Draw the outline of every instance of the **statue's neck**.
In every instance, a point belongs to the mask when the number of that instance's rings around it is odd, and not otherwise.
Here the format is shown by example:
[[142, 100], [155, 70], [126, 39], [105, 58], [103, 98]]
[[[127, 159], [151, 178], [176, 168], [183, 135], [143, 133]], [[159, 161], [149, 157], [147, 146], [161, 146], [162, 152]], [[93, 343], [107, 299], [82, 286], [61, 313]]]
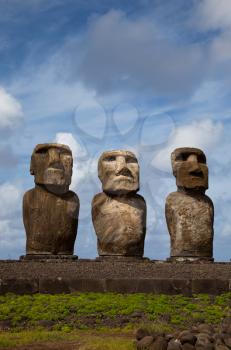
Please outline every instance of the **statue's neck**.
[[202, 187], [190, 189], [183, 187], [178, 186], [177, 189], [178, 192], [184, 193], [190, 195], [204, 195], [206, 190], [203, 188]]
[[118, 191], [114, 192], [110, 192], [104, 191], [104, 193], [110, 197], [119, 197], [123, 198], [130, 197], [134, 196], [136, 193], [136, 191], [132, 191], [125, 193], [122, 192], [122, 193]]
[[46, 185], [42, 184], [35, 184], [35, 188], [49, 192], [58, 196], [59, 196], [63, 195], [69, 191], [69, 186]]

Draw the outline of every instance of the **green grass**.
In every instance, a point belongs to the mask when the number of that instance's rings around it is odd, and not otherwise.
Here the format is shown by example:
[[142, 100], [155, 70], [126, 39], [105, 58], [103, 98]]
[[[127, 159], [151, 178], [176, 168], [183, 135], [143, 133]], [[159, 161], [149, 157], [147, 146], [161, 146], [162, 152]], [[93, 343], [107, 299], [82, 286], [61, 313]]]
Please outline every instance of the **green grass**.
[[[88, 350], [112, 350], [116, 349], [125, 350], [134, 350], [133, 339], [134, 330], [138, 327], [145, 327], [151, 330], [170, 332], [176, 328], [183, 329], [199, 322], [205, 322], [217, 325], [226, 317], [231, 315], [231, 292], [215, 297], [204, 295], [196, 295], [192, 297], [146, 294], [89, 293], [74, 293], [54, 295], [45, 294], [25, 295], [21, 296], [12, 294], [0, 296], [0, 329], [0, 349], [11, 349], [17, 345], [21, 345], [51, 342], [75, 341], [79, 349]], [[134, 313], [141, 315], [142, 317], [135, 317]]]
[[118, 350], [116, 349], [125, 350], [134, 350], [134, 338], [133, 333], [128, 334], [125, 330], [123, 333], [123, 331], [116, 329], [111, 330], [107, 329], [102, 330], [98, 330], [93, 333], [90, 331], [82, 331], [76, 330], [71, 332], [67, 334], [65, 332], [59, 331], [33, 330], [17, 332], [0, 332], [0, 349], [11, 349], [17, 346], [42, 344], [53, 343], [63, 344], [63, 348], [65, 348], [64, 344], [71, 342], [76, 346], [77, 344], [79, 350]]
[[12, 327], [26, 328], [40, 325], [40, 321], [53, 321], [54, 327], [59, 331], [63, 326], [67, 332], [76, 326], [79, 328], [84, 327], [84, 320], [91, 317], [95, 322], [95, 326], [104, 326], [103, 319], [114, 320], [119, 317], [131, 316], [135, 312], [141, 312], [147, 320], [164, 322], [166, 318], [168, 324], [177, 325], [182, 325], [190, 319], [196, 321], [203, 321], [216, 324], [220, 322], [224, 317], [229, 316], [231, 301], [231, 293], [227, 293], [216, 297], [211, 297], [207, 295], [197, 295], [193, 297], [186, 297], [179, 295], [174, 296], [147, 294], [131, 294], [101, 293], [75, 293], [69, 294], [50, 295], [46, 294], [25, 295], [21, 296], [12, 294], [8, 294], [4, 296], [0, 296], [0, 321], [6, 321], [10, 323]]
[[50, 332], [45, 330], [35, 330], [31, 331], [11, 332], [1, 332], [0, 335], [0, 348], [6, 348], [13, 347], [19, 345], [24, 345], [32, 343], [45, 342], [50, 341], [52, 342], [57, 341], [70, 340], [74, 339], [78, 340], [80, 336], [76, 334], [77, 335], [68, 336], [64, 333], [63, 332], [55, 331]]

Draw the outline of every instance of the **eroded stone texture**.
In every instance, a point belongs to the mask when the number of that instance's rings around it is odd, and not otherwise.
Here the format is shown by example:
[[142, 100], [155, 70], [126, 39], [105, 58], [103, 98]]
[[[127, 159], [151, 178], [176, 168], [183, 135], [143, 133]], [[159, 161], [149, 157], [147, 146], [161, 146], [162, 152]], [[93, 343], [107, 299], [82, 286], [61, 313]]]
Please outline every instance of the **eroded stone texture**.
[[102, 183], [104, 193], [99, 193], [93, 198], [92, 205], [92, 214], [93, 224], [97, 235], [97, 239], [98, 252], [100, 256], [126, 256], [143, 257], [144, 243], [146, 228], [146, 203], [142, 196], [136, 194], [139, 188], [139, 167], [137, 159], [133, 153], [128, 151], [117, 150], [105, 152], [101, 155], [98, 165], [99, 177]]
[[132, 152], [128, 151], [118, 150], [108, 151], [103, 153], [100, 158], [98, 164], [98, 175], [102, 183], [102, 188], [105, 193], [119, 195], [138, 192], [139, 188], [139, 167], [138, 162], [136, 156]]
[[206, 163], [206, 158], [204, 154], [201, 150], [194, 148], [178, 148], [172, 153], [171, 157], [173, 173], [176, 178], [176, 182], [178, 190], [172, 193], [167, 197], [165, 210], [168, 229], [171, 239], [171, 258], [179, 260], [212, 259], [213, 254], [213, 231], [214, 211], [213, 204], [210, 198], [204, 194], [208, 186], [208, 169]]
[[40, 144], [35, 147], [31, 159], [31, 165], [30, 172], [35, 178], [35, 188], [26, 192], [23, 199], [23, 219], [27, 237], [26, 248], [27, 255], [72, 255], [77, 232], [79, 207], [79, 200], [76, 194], [68, 189], [71, 182], [73, 160], [71, 151], [69, 147], [61, 144]]

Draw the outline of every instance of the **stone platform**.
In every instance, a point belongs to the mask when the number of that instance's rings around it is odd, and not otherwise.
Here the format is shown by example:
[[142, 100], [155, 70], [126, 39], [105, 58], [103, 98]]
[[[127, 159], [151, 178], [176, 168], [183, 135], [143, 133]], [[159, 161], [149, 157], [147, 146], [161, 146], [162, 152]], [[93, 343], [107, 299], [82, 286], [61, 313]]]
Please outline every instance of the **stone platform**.
[[198, 293], [206, 293], [216, 295], [231, 291], [231, 263], [187, 262], [182, 263], [176, 262], [151, 261], [147, 259], [130, 261], [105, 259], [89, 260], [80, 259], [75, 261], [69, 260], [52, 260], [23, 260], [19, 261], [13, 260], [4, 260], [0, 261], [0, 295], [11, 292], [19, 294], [44, 293], [96, 292], [140, 293], [173, 294], [181, 294], [189, 296]]

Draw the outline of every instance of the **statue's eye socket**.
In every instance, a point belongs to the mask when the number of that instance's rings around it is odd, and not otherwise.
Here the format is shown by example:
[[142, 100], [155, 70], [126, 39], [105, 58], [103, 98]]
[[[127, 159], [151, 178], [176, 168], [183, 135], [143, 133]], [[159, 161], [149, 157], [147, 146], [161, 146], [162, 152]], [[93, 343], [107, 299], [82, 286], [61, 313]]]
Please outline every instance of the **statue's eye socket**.
[[65, 156], [70, 156], [71, 158], [71, 154], [69, 152], [65, 151], [60, 151], [60, 155]]
[[189, 155], [188, 153], [183, 153], [179, 154], [176, 158], [176, 161], [186, 161]]
[[133, 157], [129, 156], [127, 156], [126, 159], [126, 163], [137, 163], [137, 159]]
[[206, 164], [206, 159], [204, 155], [202, 154], [200, 155], [198, 155], [198, 161], [199, 163], [203, 163]]
[[[185, 153], [183, 153], [181, 154], [176, 157], [176, 161], [187, 161], [189, 157], [192, 154]], [[197, 158], [197, 160], [199, 163], [203, 163], [206, 164], [206, 159], [204, 155], [202, 154], [195, 154]]]
[[41, 149], [35, 152], [38, 154], [41, 155], [46, 155], [47, 153], [47, 149]]
[[105, 158], [105, 161], [111, 162], [116, 160], [116, 156], [109, 156]]

